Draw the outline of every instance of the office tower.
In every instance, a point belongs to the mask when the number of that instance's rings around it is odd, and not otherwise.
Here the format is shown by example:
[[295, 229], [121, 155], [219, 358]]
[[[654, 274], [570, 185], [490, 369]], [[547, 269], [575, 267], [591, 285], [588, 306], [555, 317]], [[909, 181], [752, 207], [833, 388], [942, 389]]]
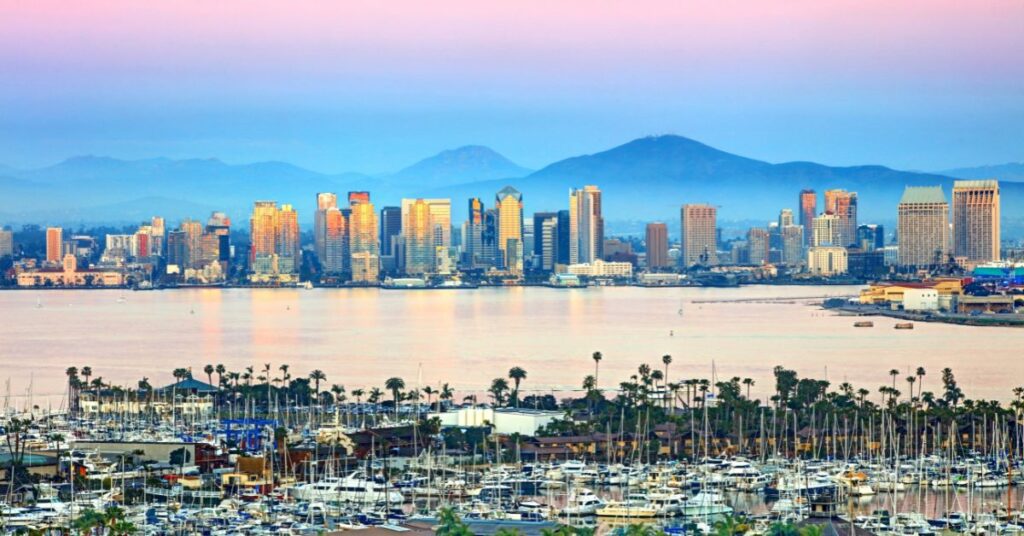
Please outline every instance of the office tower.
[[590, 263], [603, 258], [604, 226], [601, 204], [602, 204], [600, 188], [588, 184], [581, 189], [574, 189], [570, 191], [570, 201], [569, 205], [570, 217], [569, 227], [570, 232], [569, 257], [569, 264]]
[[541, 270], [548, 272], [553, 271], [556, 263], [559, 245], [559, 229], [557, 213], [545, 212], [535, 214], [534, 219], [535, 245], [535, 261]]
[[321, 216], [322, 235], [321, 244], [322, 252], [319, 258], [322, 272], [328, 274], [343, 274], [346, 270], [345, 262], [349, 237], [346, 218], [337, 206], [325, 208]]
[[279, 269], [281, 273], [297, 273], [301, 266], [301, 253], [300, 232], [297, 213], [293, 206], [289, 204], [282, 204], [279, 213], [279, 228], [277, 250]]
[[206, 226], [206, 234], [216, 237], [216, 259], [223, 263], [229, 263], [231, 259], [230, 229], [231, 223], [230, 218], [223, 212], [213, 212], [207, 221]]
[[63, 238], [62, 228], [58, 227], [48, 227], [46, 233], [46, 261], [50, 263], [60, 263], [62, 260]]
[[781, 236], [781, 259], [783, 264], [790, 266], [800, 266], [804, 261], [804, 227], [800, 225], [788, 225], [781, 228], [780, 232]]
[[970, 262], [977, 263], [996, 261], [1000, 259], [1000, 194], [998, 180], [959, 180], [954, 182], [953, 195], [953, 248], [955, 256], [962, 257]]
[[840, 245], [841, 241], [839, 234], [839, 229], [840, 225], [838, 217], [830, 213], [824, 213], [814, 218], [812, 225], [812, 235], [811, 247], [836, 246]]
[[752, 228], [748, 230], [747, 239], [748, 263], [755, 265], [761, 265], [769, 262], [769, 233], [767, 229], [761, 228]]
[[866, 251], [872, 251], [876, 249], [880, 249], [884, 247], [884, 226], [875, 224], [858, 225], [857, 231], [856, 242], [857, 247]]
[[485, 210], [483, 202], [478, 198], [469, 198], [468, 203], [468, 216], [463, 225], [462, 234], [463, 249], [462, 254], [462, 264], [467, 269], [480, 269], [489, 266], [489, 261], [485, 261], [483, 241], [484, 229], [484, 214]]
[[276, 245], [278, 238], [278, 211], [275, 201], [256, 201], [250, 219], [250, 264], [253, 271], [264, 273], [269, 273], [269, 259], [276, 254]]
[[793, 211], [787, 208], [780, 211], [778, 219], [778, 224], [779, 230], [787, 226], [795, 224], [794, 220]]
[[855, 243], [856, 239], [857, 217], [857, 193], [834, 189], [825, 191], [825, 212], [833, 214], [837, 217], [836, 240], [836, 245], [845, 247]]
[[660, 222], [655, 222], [646, 224], [645, 244], [646, 250], [646, 260], [648, 269], [655, 269], [669, 267], [671, 264], [668, 257], [668, 245], [667, 224]]
[[318, 193], [316, 199], [317, 208], [314, 214], [314, 251], [322, 266], [324, 263], [324, 258], [326, 254], [326, 244], [325, 240], [326, 232], [326, 211], [331, 208], [338, 208], [336, 193]]
[[557, 226], [558, 239], [557, 241], [556, 264], [561, 265], [568, 265], [570, 262], [571, 223], [570, 225], [571, 218], [569, 210], [560, 210], [557, 214], [558, 221]]
[[424, 199], [402, 199], [402, 235], [405, 246], [405, 272], [410, 275], [419, 275], [432, 273], [435, 268], [435, 235], [431, 212], [431, 207], [429, 201]]
[[688, 268], [696, 264], [705, 265], [717, 265], [717, 235], [716, 226], [717, 210], [714, 206], [703, 204], [688, 204], [681, 207], [681, 234], [682, 248], [680, 261], [683, 268]]
[[402, 231], [402, 224], [401, 207], [389, 206], [381, 208], [380, 217], [380, 246], [382, 255], [396, 255], [396, 242]]
[[167, 242], [166, 246], [166, 258], [168, 266], [176, 266], [181, 270], [188, 268], [189, 257], [188, 246], [188, 234], [183, 230], [179, 229], [167, 232], [166, 235]]
[[899, 250], [899, 262], [900, 266], [925, 267], [943, 263], [948, 242], [949, 222], [948, 205], [941, 186], [933, 187], [906, 187], [898, 207], [898, 217], [897, 230]]
[[132, 249], [131, 253], [133, 257], [141, 259], [147, 259], [152, 255], [151, 250], [151, 236], [152, 228], [148, 225], [143, 225], [133, 234]]
[[183, 270], [187, 268], [201, 268], [203, 259], [202, 248], [202, 243], [203, 227], [201, 223], [194, 220], [189, 219], [182, 221], [179, 225], [178, 230], [185, 233], [186, 246], [185, 247], [185, 255], [181, 262], [180, 266]]
[[0, 229], [0, 258], [7, 256], [13, 256], [13, 231], [9, 229]]
[[375, 208], [369, 199], [369, 194], [365, 192], [351, 192], [349, 196], [350, 205], [349, 228], [349, 245], [352, 280], [361, 283], [373, 283], [379, 280], [379, 258], [378, 225]]
[[813, 221], [817, 214], [817, 195], [815, 191], [810, 189], [805, 189], [800, 192], [799, 199], [799, 215], [800, 219], [799, 223], [804, 229], [805, 238], [807, 245], [812, 245], [813, 231], [812, 233]]
[[490, 267], [497, 266], [500, 262], [500, 252], [498, 248], [499, 216], [497, 210], [493, 208], [491, 209], [486, 209], [483, 214], [483, 228], [481, 241], [482, 245], [482, 253], [481, 257], [486, 266]]
[[149, 233], [150, 240], [150, 251], [152, 255], [161, 256], [164, 254], [166, 226], [164, 217], [155, 216], [151, 218]]
[[523, 205], [521, 193], [509, 186], [502, 189], [496, 194], [495, 207], [498, 213], [498, 247], [500, 254], [502, 268], [514, 273], [520, 273], [522, 269], [522, 256], [520, 252], [523, 239]]

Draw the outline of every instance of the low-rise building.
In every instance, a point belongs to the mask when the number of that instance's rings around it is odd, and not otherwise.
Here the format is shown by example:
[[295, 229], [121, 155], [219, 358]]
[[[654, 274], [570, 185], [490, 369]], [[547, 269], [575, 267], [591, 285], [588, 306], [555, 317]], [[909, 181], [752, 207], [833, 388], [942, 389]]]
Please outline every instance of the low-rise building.
[[824, 277], [846, 274], [848, 270], [848, 255], [846, 247], [832, 246], [817, 246], [808, 249], [807, 258], [807, 271], [812, 274]]
[[597, 259], [590, 263], [585, 263], [569, 265], [567, 269], [568, 273], [580, 276], [591, 277], [621, 277], [628, 278], [633, 276], [633, 265], [628, 262], [609, 262]]
[[119, 287], [125, 285], [125, 275], [123, 271], [102, 269], [82, 268], [78, 267], [78, 259], [74, 255], [68, 254], [63, 257], [62, 264], [58, 267], [46, 267], [22, 270], [17, 273], [17, 285], [21, 287]]
[[561, 412], [512, 408], [497, 408], [473, 406], [454, 409], [438, 413], [432, 413], [429, 418], [439, 418], [442, 427], [461, 427], [466, 428], [473, 427], [492, 426], [494, 433], [505, 435], [516, 434], [532, 436], [540, 429], [562, 416]]
[[903, 297], [903, 309], [907, 311], [935, 311], [939, 310], [939, 298], [938, 291], [934, 288], [914, 288], [905, 290]]

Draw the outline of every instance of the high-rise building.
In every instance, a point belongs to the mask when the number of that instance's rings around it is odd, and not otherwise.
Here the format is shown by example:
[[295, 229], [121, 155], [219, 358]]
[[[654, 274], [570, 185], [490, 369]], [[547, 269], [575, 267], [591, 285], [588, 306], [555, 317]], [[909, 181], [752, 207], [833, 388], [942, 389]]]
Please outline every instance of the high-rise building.
[[761, 265], [769, 262], [769, 233], [767, 229], [758, 227], [749, 229], [747, 235], [747, 246], [748, 254], [747, 258], [749, 263], [755, 265]]
[[996, 261], [1000, 259], [1000, 194], [998, 180], [959, 180], [954, 182], [953, 195], [953, 249], [955, 257], [961, 257], [970, 262], [977, 263]]
[[840, 225], [838, 217], [830, 213], [824, 213], [814, 218], [812, 225], [812, 235], [811, 247], [839, 246], [841, 242], [839, 234], [839, 229]]
[[798, 266], [804, 263], [805, 259], [803, 254], [804, 248], [804, 227], [801, 225], [788, 225], [781, 228], [780, 232], [781, 238], [781, 260], [783, 264], [790, 266]]
[[297, 273], [301, 265], [301, 252], [300, 231], [297, 212], [291, 204], [282, 204], [279, 213], [279, 232], [277, 246], [279, 269], [281, 273]]
[[718, 263], [717, 254], [717, 208], [711, 205], [701, 204], [688, 204], [681, 207], [681, 234], [682, 248], [680, 261], [683, 268], [688, 268], [696, 264], [705, 265], [714, 265]]
[[857, 217], [857, 193], [834, 189], [825, 191], [825, 212], [833, 214], [837, 217], [836, 240], [835, 245], [846, 247], [856, 242]]
[[12, 256], [14, 251], [13, 244], [13, 231], [9, 229], [0, 229], [0, 258], [7, 256]]
[[63, 240], [63, 235], [62, 228], [58, 227], [48, 227], [46, 233], [46, 261], [49, 263], [59, 264], [62, 260]]
[[321, 242], [322, 253], [320, 257], [321, 268], [324, 273], [337, 275], [346, 272], [346, 257], [348, 249], [348, 237], [347, 220], [342, 212], [337, 206], [325, 208], [321, 216], [322, 235]]
[[947, 249], [949, 228], [949, 213], [948, 205], [941, 186], [933, 187], [906, 187], [898, 207], [898, 219], [897, 226], [899, 265], [909, 267], [925, 267], [943, 263]]
[[559, 245], [559, 229], [557, 213], [544, 212], [535, 214], [534, 219], [535, 245], [535, 261], [541, 270], [548, 272], [553, 271], [556, 263]]
[[203, 267], [204, 254], [202, 250], [203, 242], [203, 225], [196, 220], [186, 219], [179, 224], [178, 230], [184, 232], [186, 244], [184, 257], [181, 261], [180, 266], [182, 270], [189, 268], [197, 269]]
[[367, 192], [354, 192], [349, 194], [350, 205], [349, 230], [349, 245], [352, 280], [361, 283], [376, 283], [379, 278], [379, 267], [380, 263], [379, 254], [378, 230], [376, 212]]
[[856, 242], [857, 247], [865, 251], [871, 251], [883, 248], [885, 244], [884, 229], [883, 225], [873, 224], [858, 225], [857, 231]]
[[278, 211], [275, 201], [256, 201], [250, 220], [250, 265], [255, 272], [257, 260], [268, 259], [276, 254], [276, 248], [278, 229]]
[[570, 234], [569, 255], [569, 264], [591, 263], [596, 260], [603, 258], [604, 226], [602, 211], [602, 194], [599, 188], [588, 184], [581, 189], [574, 189], [570, 191], [569, 207], [570, 218], [569, 227]]
[[166, 233], [167, 242], [166, 247], [166, 259], [168, 266], [176, 266], [182, 270], [188, 268], [189, 258], [189, 251], [188, 236], [185, 231], [179, 229], [170, 231]]
[[301, 263], [300, 239], [297, 213], [291, 205], [285, 204], [278, 208], [274, 201], [256, 201], [250, 220], [251, 245], [250, 250], [250, 270], [257, 274], [290, 274], [297, 273]]
[[405, 248], [405, 273], [412, 275], [432, 274], [436, 268], [435, 257], [437, 244], [440, 233], [432, 213], [431, 200], [421, 199], [402, 199], [402, 232]]
[[164, 242], [166, 230], [165, 221], [164, 217], [155, 216], [151, 218], [149, 229], [150, 245], [150, 251], [152, 255], [158, 256], [162, 256], [164, 253], [165, 242]]
[[795, 223], [792, 209], [781, 209], [778, 219], [778, 226], [780, 229], [790, 225], [794, 225]]
[[325, 264], [324, 258], [326, 255], [326, 244], [325, 240], [326, 234], [326, 211], [331, 208], [338, 208], [337, 197], [336, 193], [318, 193], [316, 199], [317, 208], [314, 214], [314, 251], [321, 265]]
[[224, 268], [231, 260], [231, 253], [230, 230], [231, 222], [229, 217], [223, 212], [213, 212], [207, 221], [206, 226], [206, 234], [216, 237], [216, 259], [224, 264]]
[[401, 207], [388, 206], [381, 209], [380, 218], [380, 248], [383, 255], [396, 255], [396, 242], [402, 231], [402, 224]]
[[523, 215], [522, 193], [508, 185], [496, 194], [495, 207], [498, 213], [498, 247], [501, 259], [501, 267], [513, 273], [520, 273], [522, 269]]
[[807, 271], [813, 274], [825, 277], [844, 274], [848, 271], [848, 252], [845, 247], [837, 246], [816, 246], [808, 249], [807, 258]]
[[481, 198], [469, 198], [468, 203], [468, 217], [463, 226], [462, 236], [463, 246], [463, 266], [468, 269], [482, 269], [491, 265], [491, 259], [486, 256], [484, 252], [484, 218], [485, 208]]
[[817, 214], [817, 195], [815, 191], [811, 189], [805, 189], [800, 192], [799, 199], [799, 223], [804, 229], [804, 234], [807, 245], [812, 245], [813, 234], [812, 230], [813, 226], [813, 221]]
[[557, 214], [557, 230], [558, 236], [556, 258], [556, 264], [566, 266], [570, 265], [570, 249], [571, 235], [570, 224], [571, 218], [569, 210], [560, 210]]
[[660, 222], [653, 222], [646, 225], [645, 241], [647, 266], [649, 270], [670, 267], [671, 263], [668, 256], [668, 239], [667, 224]]

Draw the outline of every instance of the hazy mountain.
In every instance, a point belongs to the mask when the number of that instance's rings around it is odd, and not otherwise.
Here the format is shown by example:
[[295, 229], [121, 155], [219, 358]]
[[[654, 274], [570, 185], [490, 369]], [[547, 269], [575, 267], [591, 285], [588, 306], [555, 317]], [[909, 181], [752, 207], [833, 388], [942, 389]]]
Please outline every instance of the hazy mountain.
[[488, 147], [480, 146], [466, 146], [445, 151], [420, 161], [385, 178], [389, 182], [395, 187], [410, 186], [421, 188], [425, 185], [432, 187], [442, 187], [456, 184], [525, 176], [533, 172], [516, 164]]
[[[162, 213], [172, 222], [184, 217], [204, 218], [214, 208], [227, 211], [237, 222], [245, 222], [253, 200], [266, 199], [294, 203], [304, 224], [311, 222], [316, 191], [371, 190], [378, 205], [397, 203], [401, 197], [450, 197], [453, 201], [453, 220], [460, 221], [465, 215], [465, 200], [475, 195], [490, 205], [496, 192], [508, 184], [523, 192], [526, 213], [566, 208], [568, 189], [594, 183], [604, 191], [604, 210], [607, 220], [649, 221], [659, 219], [676, 224], [681, 203], [709, 203], [719, 206], [722, 221], [768, 221], [776, 218], [780, 208], [796, 209], [799, 190], [841, 188], [858, 191], [860, 221], [892, 222], [904, 186], [942, 185], [950, 197], [952, 176], [894, 170], [883, 166], [834, 167], [808, 162], [771, 163], [738, 156], [677, 135], [642, 138], [605, 151], [562, 160], [531, 173], [488, 148], [473, 146], [443, 152], [390, 175], [371, 176], [357, 173], [327, 175], [278, 161], [233, 166], [215, 159], [172, 160], [163, 158], [131, 161], [91, 156], [72, 158], [52, 166], [34, 170], [7, 170], [0, 174], [0, 214], [4, 221], [60, 223], [52, 218], [61, 215], [83, 221], [127, 221], [126, 214]], [[1002, 182], [1004, 226], [1007, 236], [1024, 235], [1024, 183]]]
[[952, 169], [939, 172], [941, 174], [964, 179], [997, 179], [1001, 181], [1020, 181], [1024, 182], [1024, 163], [1019, 162], [1003, 164]]

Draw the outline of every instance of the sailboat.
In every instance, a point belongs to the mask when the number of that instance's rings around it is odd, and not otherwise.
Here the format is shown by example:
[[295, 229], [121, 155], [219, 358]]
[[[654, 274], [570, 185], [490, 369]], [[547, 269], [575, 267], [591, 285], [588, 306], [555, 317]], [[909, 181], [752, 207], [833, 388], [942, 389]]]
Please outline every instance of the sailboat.
[[684, 312], [683, 305], [683, 301], [681, 298], [678, 312], [678, 314], [679, 316], [683, 316]]
[[43, 306], [41, 300], [41, 298], [37, 298], [36, 308], [42, 308]]

